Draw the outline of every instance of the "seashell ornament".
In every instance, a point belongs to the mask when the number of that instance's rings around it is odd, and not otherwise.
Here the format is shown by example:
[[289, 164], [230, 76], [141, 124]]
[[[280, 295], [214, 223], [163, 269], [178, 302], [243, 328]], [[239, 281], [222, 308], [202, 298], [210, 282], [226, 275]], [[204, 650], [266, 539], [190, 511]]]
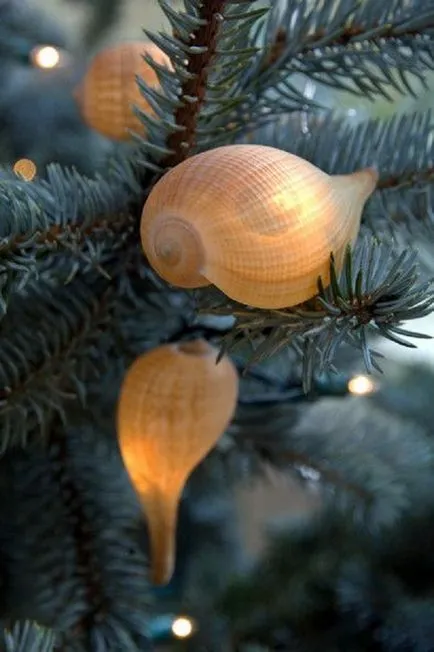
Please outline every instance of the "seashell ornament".
[[191, 157], [170, 170], [154, 186], [144, 206], [141, 222], [142, 246], [151, 266], [167, 282], [182, 288], [198, 288], [213, 284], [230, 298], [244, 304], [263, 309], [275, 309], [295, 306], [314, 297], [318, 293], [317, 282], [320, 275], [325, 286], [329, 283], [330, 253], [334, 254], [337, 268], [342, 269], [347, 245], [354, 243], [358, 235], [363, 206], [375, 188], [378, 178], [376, 170], [369, 168], [351, 174], [331, 176], [300, 157], [268, 146], [243, 144], [220, 147]]
[[118, 44], [103, 50], [94, 57], [81, 84], [76, 91], [76, 98], [82, 115], [87, 125], [106, 137], [120, 141], [126, 141], [131, 139], [130, 131], [143, 133], [143, 125], [132, 109], [134, 105], [147, 114], [153, 114], [152, 109], [140, 92], [136, 77], [140, 76], [148, 86], [158, 88], [159, 82], [156, 72], [142, 57], [145, 53], [151, 56], [155, 62], [163, 66], [170, 67], [170, 59], [155, 44], [135, 41]]
[[186, 481], [193, 470], [217, 442], [230, 422], [236, 408], [238, 393], [238, 377], [236, 368], [226, 355], [216, 364], [218, 351], [204, 340], [198, 340], [160, 346], [139, 357], [128, 370], [122, 385], [118, 406], [118, 438], [124, 464], [147, 516], [150, 540], [152, 580], [154, 584], [166, 584], [170, 579], [174, 568], [178, 506]]

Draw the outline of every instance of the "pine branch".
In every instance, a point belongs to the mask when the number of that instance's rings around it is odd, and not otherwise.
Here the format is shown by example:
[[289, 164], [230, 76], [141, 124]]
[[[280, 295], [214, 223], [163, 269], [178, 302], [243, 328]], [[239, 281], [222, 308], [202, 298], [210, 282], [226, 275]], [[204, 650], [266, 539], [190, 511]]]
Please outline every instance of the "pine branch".
[[137, 112], [145, 125], [148, 141], [142, 141], [142, 147], [151, 159], [146, 165], [153, 170], [159, 172], [176, 165], [195, 152], [208, 148], [211, 137], [215, 147], [220, 141], [227, 142], [241, 128], [247, 128], [234, 120], [234, 107], [240, 106], [246, 99], [239, 87], [239, 80], [252, 60], [257, 48], [246, 45], [252, 26], [264, 14], [263, 10], [251, 9], [257, 0], [211, 0], [207, 2], [191, 1], [186, 4], [186, 13], [175, 12], [165, 0], [158, 1], [172, 25], [173, 35], [146, 33], [149, 38], [170, 57], [174, 69], [172, 73], [145, 56], [147, 63], [153, 67], [159, 77], [162, 91], [156, 91], [147, 87], [144, 83], [140, 84], [143, 95], [156, 113], [156, 118], [143, 113]]
[[291, 81], [291, 74], [300, 73], [338, 89], [360, 94], [371, 99], [378, 95], [391, 99], [388, 89], [392, 88], [401, 93], [413, 93], [412, 79], [424, 81], [424, 74], [434, 66], [434, 3], [430, 0], [417, 0], [410, 5], [406, 0], [395, 0], [386, 4], [371, 0], [360, 2], [356, 0], [337, 0], [333, 2], [324, 2], [313, 9], [309, 0], [285, 0], [274, 4], [262, 31], [266, 43], [254, 67], [249, 74], [248, 82], [257, 96], [261, 96], [269, 88], [273, 88], [279, 97], [280, 109], [285, 106], [288, 111], [300, 106], [300, 94]]
[[64, 505], [63, 488], [59, 486], [55, 477], [58, 470], [51, 463], [50, 454], [40, 446], [31, 445], [26, 451], [16, 449], [3, 455], [1, 460], [0, 511], [0, 545], [2, 553], [8, 560], [9, 583], [5, 588], [3, 614], [6, 621], [34, 620], [59, 632], [70, 626], [71, 618], [82, 610], [82, 590], [81, 581], [76, 572], [76, 558], [69, 517]]
[[197, 24], [196, 29], [186, 37], [178, 32], [177, 37], [182, 44], [182, 49], [190, 54], [184, 71], [185, 79], [180, 90], [180, 96], [185, 101], [175, 110], [174, 123], [183, 130], [175, 132], [168, 138], [167, 145], [174, 152], [162, 163], [167, 167], [173, 167], [189, 156], [194, 149], [199, 116], [204, 104], [209, 72], [209, 68], [217, 54], [218, 34], [220, 30], [225, 7], [229, 3], [225, 0], [211, 0], [206, 3], [198, 3]]
[[276, 451], [259, 448], [258, 453], [265, 463], [270, 464], [276, 468], [287, 470], [291, 468], [299, 473], [303, 479], [310, 479], [314, 478], [323, 484], [328, 485], [335, 490], [342, 491], [353, 496], [358, 500], [362, 500], [369, 504], [373, 498], [373, 492], [370, 493], [367, 488], [362, 485], [357, 485], [353, 477], [349, 478], [342, 473], [319, 461], [313, 461], [311, 457], [307, 454], [292, 450], [281, 452], [277, 456]]
[[4, 590], [4, 616], [5, 620], [34, 619], [56, 630], [61, 649], [85, 652], [94, 647], [105, 652], [116, 649], [133, 651], [147, 649], [147, 626], [146, 615], [149, 605], [146, 565], [139, 534], [144, 527], [139, 506], [123, 468], [112, 431], [105, 440], [100, 429], [95, 431], [87, 424], [87, 414], [71, 409], [66, 431], [58, 422], [54, 423], [47, 442], [35, 442], [26, 449], [9, 451], [1, 460], [0, 502], [0, 550], [8, 560], [8, 583]]
[[415, 347], [407, 338], [426, 338], [427, 336], [405, 330], [401, 326], [402, 322], [421, 318], [433, 310], [434, 298], [431, 282], [420, 282], [415, 252], [408, 251], [400, 252], [394, 248], [371, 239], [364, 239], [354, 253], [348, 250], [343, 272], [338, 279], [333, 261], [330, 268], [331, 284], [326, 290], [319, 279], [317, 299], [294, 308], [281, 310], [259, 310], [228, 301], [226, 297], [207, 291], [198, 294], [200, 310], [206, 313], [223, 315], [234, 314], [235, 322], [231, 331], [223, 340], [222, 351], [231, 351], [247, 340], [254, 348], [250, 358], [252, 364], [268, 358], [289, 347], [295, 349], [303, 363], [303, 383], [306, 392], [311, 388], [314, 371], [320, 374], [333, 368], [333, 362], [339, 348], [345, 343], [360, 350], [368, 373], [380, 369], [377, 353], [370, 348], [369, 335], [380, 335], [398, 344], [409, 347]]
[[[379, 537], [364, 529], [355, 527], [330, 509], [317, 518], [293, 524], [270, 537], [266, 548], [253, 567], [241, 576], [231, 580], [225, 592], [216, 601], [208, 617], [216, 619], [216, 610], [231, 633], [236, 652], [260, 649], [268, 650], [279, 648], [301, 652], [332, 650], [399, 652], [403, 650], [428, 651], [432, 645], [434, 604], [432, 593], [432, 548], [433, 544], [432, 503], [429, 499], [422, 514], [407, 515], [400, 525]], [[204, 645], [213, 645], [208, 639]]]
[[[428, 495], [433, 486], [433, 466], [432, 445], [423, 428], [383, 410], [371, 398], [349, 397], [345, 399], [332, 397], [309, 404], [296, 403], [240, 405], [235, 418], [227, 433], [228, 441], [214, 452], [226, 466], [237, 483], [242, 465], [252, 474], [262, 475], [271, 466], [282, 471], [296, 475], [316, 493], [320, 490], [321, 499], [331, 503], [334, 510], [340, 510], [361, 525], [371, 530], [394, 524], [403, 512], [409, 511], [418, 492]], [[237, 454], [242, 458], [238, 469], [236, 465]]]
[[[71, 529], [77, 558], [76, 567], [83, 585], [82, 608], [76, 612], [74, 620], [63, 634], [62, 639], [67, 644], [80, 645], [83, 652], [97, 644], [100, 650], [124, 649], [133, 652], [149, 648], [148, 627], [145, 614], [149, 607], [146, 562], [135, 539], [139, 540], [134, 525], [143, 526], [138, 506], [116, 450], [115, 440], [103, 442], [100, 431], [94, 432], [76, 417], [72, 416], [70, 424], [75, 422], [76, 427], [71, 425], [65, 430], [53, 428], [51, 435], [51, 467], [57, 470], [57, 482], [62, 488], [66, 507], [70, 515]], [[98, 460], [99, 470], [95, 472], [95, 460]]]
[[3, 643], [5, 652], [51, 652], [54, 650], [55, 638], [53, 633], [30, 622], [20, 623], [15, 624], [11, 631], [3, 631]]
[[70, 457], [69, 448], [65, 435], [56, 433], [56, 428], [52, 426], [50, 435], [51, 451], [51, 462], [55, 475], [56, 482], [62, 487], [64, 495], [67, 496], [67, 510], [71, 513], [72, 537], [78, 573], [84, 585], [82, 599], [85, 606], [81, 611], [73, 625], [74, 638], [85, 641], [90, 645], [89, 633], [92, 629], [95, 620], [102, 619], [106, 610], [103, 588], [98, 565], [95, 565], [95, 561], [91, 552], [93, 529], [82, 503], [82, 497], [70, 468]]
[[83, 373], [107, 368], [109, 363], [110, 337], [103, 334], [109, 322], [115, 296], [108, 280], [100, 277], [90, 285], [90, 278], [78, 279], [69, 285], [55, 287], [52, 282], [41, 282], [29, 284], [27, 291], [19, 299], [15, 298], [13, 309], [3, 322], [1, 331], [0, 400], [0, 417], [2, 421], [2, 449], [19, 442], [25, 444], [30, 433], [34, 433], [35, 429], [45, 434], [54, 414], [64, 416], [64, 403], [79, 398], [83, 403], [86, 395]]
[[161, 338], [171, 338], [185, 319], [194, 321], [193, 301], [188, 295], [171, 291], [151, 273], [144, 261], [137, 241], [120, 252], [116, 249], [105, 255], [104, 274], [92, 268], [73, 277], [74, 267], [62, 257], [55, 265], [48, 261], [37, 280], [28, 283], [24, 289], [14, 295], [9, 311], [0, 326], [0, 417], [2, 421], [2, 448], [27, 443], [28, 438], [46, 436], [55, 415], [66, 423], [68, 406], [78, 411], [80, 406], [87, 404], [94, 392], [96, 401], [100, 401], [103, 381], [117, 388], [121, 380], [115, 374], [144, 350], [161, 342]]
[[314, 378], [310, 394], [306, 393], [300, 378], [301, 366], [289, 350], [284, 358], [273, 362], [268, 361], [266, 365], [247, 366], [243, 357], [231, 357], [239, 370], [240, 380], [240, 389], [237, 412], [227, 431], [208, 459], [214, 474], [218, 469], [226, 484], [238, 486], [241, 478], [248, 480], [254, 477], [266, 478], [270, 464], [293, 474], [301, 475], [301, 467], [310, 469], [312, 475], [321, 473], [321, 481], [339, 492], [343, 489], [352, 496], [367, 502], [371, 495], [362, 483], [358, 484], [335, 467], [326, 465], [320, 458], [308, 456], [290, 443], [291, 433], [295, 431], [301, 417], [315, 402], [325, 398], [343, 398], [349, 394], [348, 384], [352, 375], [332, 374]]
[[106, 177], [99, 176], [94, 179], [87, 179], [74, 172], [65, 171], [54, 165], [48, 170], [48, 179], [29, 183], [20, 181], [0, 181], [0, 318], [6, 315], [9, 295], [17, 287], [23, 288], [26, 283], [37, 276], [39, 259], [53, 253], [64, 251], [80, 260], [86, 259], [93, 263], [102, 244], [120, 247], [130, 232], [132, 221], [130, 215], [136, 206], [140, 206], [142, 193], [132, 167], [133, 161], [127, 161], [122, 157], [118, 163], [114, 162]]
[[245, 405], [241, 401], [236, 415], [225, 436], [211, 455], [213, 466], [221, 465], [227, 482], [237, 486], [241, 478], [250, 479], [254, 477], [267, 480], [267, 474], [270, 466], [293, 476], [307, 484], [312, 480], [318, 487], [320, 483], [324, 491], [327, 487], [337, 493], [342, 491], [348, 497], [366, 503], [371, 499], [371, 493], [362, 483], [358, 484], [358, 479], [351, 478], [341, 469], [328, 465], [317, 456], [300, 450], [299, 445], [292, 443], [292, 434], [296, 428], [303, 410], [310, 409], [300, 396], [298, 400], [290, 400], [281, 403], [277, 401]]

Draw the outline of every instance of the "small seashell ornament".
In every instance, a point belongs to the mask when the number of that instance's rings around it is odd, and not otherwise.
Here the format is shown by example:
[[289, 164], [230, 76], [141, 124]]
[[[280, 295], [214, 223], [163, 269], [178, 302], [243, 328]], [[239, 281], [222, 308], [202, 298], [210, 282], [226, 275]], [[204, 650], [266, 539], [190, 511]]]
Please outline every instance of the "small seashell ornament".
[[156, 584], [165, 584], [170, 580], [174, 565], [178, 506], [186, 481], [193, 470], [217, 442], [230, 422], [236, 408], [238, 393], [238, 377], [236, 368], [226, 355], [216, 364], [218, 351], [204, 340], [198, 340], [160, 346], [139, 357], [128, 370], [122, 385], [118, 406], [118, 438], [124, 464], [147, 516], [150, 540], [152, 580]]
[[141, 223], [142, 246], [151, 266], [167, 282], [182, 288], [198, 288], [213, 284], [233, 300], [258, 308], [273, 309], [295, 306], [316, 296], [319, 275], [326, 286], [329, 282], [330, 253], [334, 253], [337, 269], [342, 268], [347, 245], [355, 243], [359, 230], [362, 211], [365, 203], [374, 190], [378, 179], [377, 171], [369, 168], [348, 175], [330, 176], [307, 161], [287, 152], [266, 146], [244, 144], [220, 147], [191, 157], [169, 171], [154, 186], [144, 206]]
[[123, 43], [107, 48], [96, 54], [89, 67], [84, 78], [76, 92], [76, 97], [82, 116], [87, 124], [101, 134], [114, 140], [123, 141], [132, 139], [130, 131], [143, 133], [143, 125], [132, 109], [134, 105], [148, 114], [154, 113], [140, 91], [136, 77], [140, 76], [149, 87], [159, 87], [158, 76], [153, 69], [142, 57], [145, 53], [151, 56], [155, 62], [170, 68], [170, 59], [155, 44], [135, 41]]

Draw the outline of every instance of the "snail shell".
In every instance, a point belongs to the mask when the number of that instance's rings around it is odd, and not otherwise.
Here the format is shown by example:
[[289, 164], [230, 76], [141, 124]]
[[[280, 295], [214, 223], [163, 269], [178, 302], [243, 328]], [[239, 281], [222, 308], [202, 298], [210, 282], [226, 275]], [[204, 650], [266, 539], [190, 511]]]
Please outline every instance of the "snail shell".
[[378, 176], [376, 171], [369, 168], [348, 175], [330, 176], [308, 162], [292, 154], [268, 146], [252, 145], [233, 145], [218, 148], [193, 156], [172, 169], [157, 182], [145, 203], [141, 223], [142, 246], [151, 266], [167, 282], [182, 288], [198, 288], [213, 284], [233, 300], [258, 308], [274, 309], [294, 306], [316, 296], [318, 276], [322, 277], [325, 286], [329, 283], [330, 253], [334, 254], [338, 269], [342, 266], [347, 245], [354, 243], [359, 231], [363, 206], [375, 188]]
[[232, 418], [236, 407], [238, 394], [238, 373], [230, 358], [225, 356], [216, 364], [218, 350], [203, 340], [199, 339], [194, 341], [160, 346], [140, 356], [128, 370], [122, 385], [118, 406], [118, 440], [124, 464], [147, 516], [151, 547], [152, 579], [155, 584], [167, 583], [173, 571], [178, 504], [187, 479], [195, 467], [218, 441]]
[[143, 133], [143, 125], [132, 109], [134, 105], [148, 114], [153, 114], [153, 110], [141, 94], [136, 78], [138, 74], [148, 86], [159, 87], [159, 82], [156, 73], [142, 58], [146, 52], [158, 63], [170, 67], [170, 59], [155, 44], [134, 41], [116, 45], [103, 50], [94, 57], [81, 84], [75, 93], [82, 116], [87, 124], [101, 134], [115, 140], [124, 141], [132, 139], [130, 131]]

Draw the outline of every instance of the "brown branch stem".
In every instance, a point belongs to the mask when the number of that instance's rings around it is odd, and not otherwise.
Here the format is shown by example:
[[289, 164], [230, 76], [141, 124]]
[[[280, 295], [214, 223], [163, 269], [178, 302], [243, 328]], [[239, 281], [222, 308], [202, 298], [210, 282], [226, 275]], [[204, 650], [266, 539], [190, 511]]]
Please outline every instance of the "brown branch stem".
[[183, 43], [189, 48], [197, 48], [197, 51], [189, 53], [186, 68], [188, 75], [181, 88], [180, 99], [189, 98], [175, 112], [174, 119], [176, 124], [184, 129], [175, 132], [168, 137], [167, 146], [173, 152], [161, 164], [163, 168], [173, 167], [189, 157], [195, 145], [197, 124], [205, 98], [210, 65], [215, 58], [218, 41], [218, 34], [221, 28], [223, 13], [228, 0], [209, 0], [203, 2], [198, 14], [201, 24], [189, 36]]
[[[24, 248], [29, 241], [29, 247], [34, 248], [35, 245], [41, 244], [56, 245], [63, 246], [65, 240], [70, 236], [75, 245], [87, 237], [110, 228], [113, 232], [124, 231], [133, 224], [133, 218], [129, 216], [119, 216], [119, 219], [111, 221], [105, 219], [95, 222], [91, 225], [86, 227], [79, 223], [75, 224], [68, 224], [64, 226], [54, 225], [45, 230], [37, 229], [36, 232], [29, 232], [4, 240], [0, 245], [0, 258], [7, 252], [13, 253]], [[37, 233], [35, 238], [31, 237]]]
[[[102, 330], [109, 315], [110, 299], [113, 294], [113, 288], [107, 282], [107, 287], [100, 295], [91, 312], [91, 321], [87, 319], [83, 320], [78, 324], [75, 332], [71, 334], [70, 339], [64, 342], [55, 350], [50, 351], [51, 355], [42, 358], [39, 364], [35, 364], [27, 377], [7, 386], [0, 387], [0, 412], [25, 394], [32, 385], [37, 385], [40, 378], [46, 376], [50, 370], [56, 377], [57, 386], [62, 386], [65, 379], [70, 369], [64, 366], [63, 373], [59, 372], [59, 362], [63, 362], [67, 359], [79, 355], [80, 347], [90, 332], [93, 325], [99, 324]], [[64, 390], [68, 390], [65, 385]]]
[[[378, 39], [390, 39], [414, 37], [420, 36], [420, 31], [413, 29], [397, 32], [398, 25], [391, 23], [385, 23], [383, 26], [377, 23], [369, 28], [369, 32], [375, 31], [374, 35], [365, 39], [359, 39], [368, 29], [362, 26], [352, 25], [342, 29], [340, 33], [334, 38], [329, 40], [322, 45], [327, 47], [340, 46], [348, 46], [355, 38], [359, 42], [363, 40], [370, 40], [374, 41]], [[326, 30], [321, 28], [315, 32], [310, 36], [306, 47], [303, 51], [309, 50], [313, 47], [318, 47], [317, 43], [327, 36]], [[434, 22], [431, 24], [424, 25], [424, 30], [434, 27]]]
[[[325, 40], [327, 36], [327, 32], [323, 27], [309, 35], [304, 46], [295, 56], [301, 56], [318, 47], [345, 47], [351, 44], [355, 38], [360, 43], [363, 39], [359, 38], [367, 31], [366, 27], [354, 25], [348, 25], [332, 38]], [[414, 29], [396, 32], [397, 26], [391, 23], [387, 23], [382, 26], [378, 24], [370, 27], [369, 32], [374, 32], [374, 35], [365, 39], [368, 41], [374, 41], [380, 39], [401, 39], [420, 36], [420, 32]], [[261, 72], [263, 72], [273, 65], [280, 59], [284, 52], [287, 45], [287, 36], [286, 31], [282, 28], [278, 29], [274, 43], [271, 46], [265, 59], [261, 67]], [[424, 29], [434, 28], [434, 20], [433, 23], [425, 26]]]
[[53, 423], [49, 440], [49, 449], [53, 467], [59, 469], [53, 473], [62, 494], [64, 505], [71, 518], [72, 530], [79, 573], [85, 587], [85, 609], [81, 609], [76, 615], [76, 620], [69, 630], [73, 637], [87, 643], [90, 641], [90, 634], [96, 621], [102, 620], [108, 611], [108, 601], [104, 593], [104, 583], [99, 569], [91, 552], [92, 546], [91, 529], [88, 525], [88, 518], [83, 507], [79, 488], [68, 471], [70, 463], [70, 456], [66, 434], [59, 422], [56, 429]]
[[430, 183], [434, 181], [434, 168], [430, 167], [422, 171], [417, 171], [400, 176], [397, 175], [381, 178], [377, 186], [377, 190], [382, 190], [397, 189], [414, 186], [421, 183]]

